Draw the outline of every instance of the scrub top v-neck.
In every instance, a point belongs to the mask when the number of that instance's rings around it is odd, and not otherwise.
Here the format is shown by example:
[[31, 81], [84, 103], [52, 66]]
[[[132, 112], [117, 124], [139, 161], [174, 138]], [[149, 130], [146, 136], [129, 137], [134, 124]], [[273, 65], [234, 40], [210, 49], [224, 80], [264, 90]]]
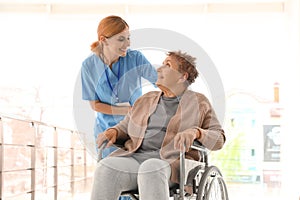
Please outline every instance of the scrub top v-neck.
[[[117, 65], [117, 73], [114, 73], [112, 72], [115, 76], [112, 78], [109, 77], [109, 72], [110, 74], [111, 69], [107, 66], [105, 70], [106, 79], [111, 90], [114, 97], [115, 97], [115, 101], [116, 103], [120, 103], [119, 100], [119, 96], [118, 98], [119, 94], [118, 96], [119, 91], [118, 87], [114, 87], [115, 84], [116, 86], [119, 81], [120, 77], [120, 63], [118, 60]], [[115, 79], [116, 76], [116, 81]]]
[[[92, 101], [98, 100], [101, 102], [113, 105], [117, 105], [117, 103], [128, 102], [131, 106], [142, 94], [142, 77], [154, 85], [157, 79], [157, 74], [155, 69], [145, 57], [139, 51], [133, 50], [128, 50], [125, 57], [120, 57], [118, 61], [112, 65], [111, 69], [106, 65], [103, 62], [97, 55], [93, 54], [88, 57], [82, 64], [81, 72], [82, 92], [82, 99]], [[94, 129], [94, 133], [95, 137], [106, 129], [115, 125], [125, 117], [121, 115], [110, 115], [97, 112], [96, 121]]]

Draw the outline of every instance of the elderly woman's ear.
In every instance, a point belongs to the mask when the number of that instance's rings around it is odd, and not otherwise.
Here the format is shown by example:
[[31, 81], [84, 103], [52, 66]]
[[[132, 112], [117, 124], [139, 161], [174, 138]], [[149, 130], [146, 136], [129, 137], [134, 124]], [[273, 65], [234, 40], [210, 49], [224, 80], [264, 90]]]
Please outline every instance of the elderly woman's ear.
[[188, 77], [188, 73], [186, 71], [179, 80], [182, 82], [183, 82], [187, 81]]

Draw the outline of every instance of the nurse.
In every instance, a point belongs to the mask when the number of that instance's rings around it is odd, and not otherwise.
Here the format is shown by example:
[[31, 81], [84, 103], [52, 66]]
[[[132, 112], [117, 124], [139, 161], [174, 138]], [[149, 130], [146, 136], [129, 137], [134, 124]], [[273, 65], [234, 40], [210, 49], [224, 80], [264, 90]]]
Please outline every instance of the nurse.
[[[81, 70], [82, 92], [82, 99], [89, 101], [91, 107], [96, 113], [94, 132], [95, 139], [97, 138], [98, 134], [104, 132], [106, 129], [115, 125], [122, 120], [136, 100], [142, 95], [142, 77], [154, 85], [157, 79], [157, 74], [155, 69], [140, 51], [129, 49], [130, 43], [130, 34], [128, 25], [120, 16], [108, 16], [100, 21], [97, 31], [98, 36], [98, 40], [91, 45], [91, 51], [94, 52], [83, 61]], [[104, 149], [102, 157], [105, 157], [112, 152], [114, 148]]]

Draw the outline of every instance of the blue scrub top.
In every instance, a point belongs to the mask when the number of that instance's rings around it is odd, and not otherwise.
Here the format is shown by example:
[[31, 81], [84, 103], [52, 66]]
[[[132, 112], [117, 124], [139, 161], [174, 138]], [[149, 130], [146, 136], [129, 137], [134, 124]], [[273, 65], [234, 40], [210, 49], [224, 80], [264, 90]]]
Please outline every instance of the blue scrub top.
[[[102, 61], [97, 55], [93, 54], [91, 55], [83, 61], [81, 70], [82, 92], [82, 96], [83, 100], [95, 100], [112, 105], [116, 105], [116, 103], [129, 102], [131, 106], [142, 94], [142, 77], [154, 85], [157, 79], [157, 73], [155, 69], [145, 57], [142, 53], [136, 50], [131, 50], [129, 49], [125, 57], [120, 57], [118, 61], [112, 65], [112, 70], [106, 65]], [[97, 112], [97, 115], [94, 130], [95, 138], [100, 133], [109, 128], [115, 125], [125, 117], [122, 115], [109, 115]]]

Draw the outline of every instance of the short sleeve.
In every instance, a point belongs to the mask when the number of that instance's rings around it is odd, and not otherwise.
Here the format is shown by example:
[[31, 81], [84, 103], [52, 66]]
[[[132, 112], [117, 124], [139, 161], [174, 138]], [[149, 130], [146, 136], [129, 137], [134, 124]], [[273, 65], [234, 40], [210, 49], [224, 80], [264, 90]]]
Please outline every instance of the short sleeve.
[[93, 72], [92, 74], [87, 65], [85, 61], [82, 65], [81, 71], [81, 75], [82, 91], [82, 99], [85, 100], [96, 100], [98, 99], [96, 93], [96, 81], [93, 77]]
[[137, 57], [137, 63], [139, 67], [139, 71], [141, 76], [150, 82], [151, 82], [154, 86], [157, 80], [157, 74], [156, 70], [153, 66], [141, 52], [138, 52]]

